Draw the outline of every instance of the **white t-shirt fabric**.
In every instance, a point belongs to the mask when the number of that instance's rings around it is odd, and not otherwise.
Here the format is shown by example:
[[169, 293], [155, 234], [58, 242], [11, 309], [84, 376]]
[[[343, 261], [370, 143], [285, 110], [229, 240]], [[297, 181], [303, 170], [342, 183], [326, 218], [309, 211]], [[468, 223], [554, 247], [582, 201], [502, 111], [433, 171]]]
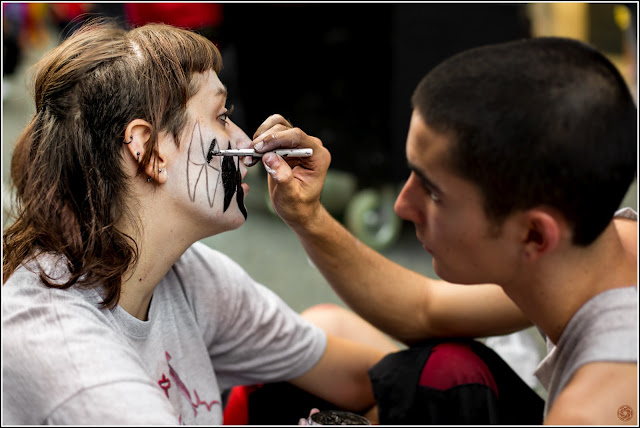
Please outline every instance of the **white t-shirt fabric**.
[[[75, 286], [65, 290], [46, 287], [40, 280], [36, 262], [18, 269], [2, 287], [3, 403], [3, 424], [125, 424], [129, 425], [186, 424], [222, 424], [221, 392], [235, 385], [274, 382], [292, 379], [305, 373], [319, 361], [326, 347], [326, 336], [323, 331], [302, 318], [271, 290], [256, 282], [237, 264], [228, 257], [200, 243], [195, 243], [173, 266], [154, 290], [147, 321], [137, 320], [118, 305], [112, 310], [100, 308], [101, 297], [97, 289], [83, 290]], [[65, 275], [64, 261], [43, 254], [37, 259], [45, 271]]]

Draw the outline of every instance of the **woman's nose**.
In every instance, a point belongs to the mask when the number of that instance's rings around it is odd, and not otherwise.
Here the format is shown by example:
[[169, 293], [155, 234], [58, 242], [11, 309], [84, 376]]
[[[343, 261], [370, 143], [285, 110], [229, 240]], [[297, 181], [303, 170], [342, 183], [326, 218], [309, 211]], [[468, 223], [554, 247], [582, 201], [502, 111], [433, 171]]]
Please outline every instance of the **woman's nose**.
[[230, 120], [228, 120], [229, 134], [230, 137], [234, 146], [239, 149], [243, 149], [250, 148], [252, 141], [246, 134], [243, 130]]

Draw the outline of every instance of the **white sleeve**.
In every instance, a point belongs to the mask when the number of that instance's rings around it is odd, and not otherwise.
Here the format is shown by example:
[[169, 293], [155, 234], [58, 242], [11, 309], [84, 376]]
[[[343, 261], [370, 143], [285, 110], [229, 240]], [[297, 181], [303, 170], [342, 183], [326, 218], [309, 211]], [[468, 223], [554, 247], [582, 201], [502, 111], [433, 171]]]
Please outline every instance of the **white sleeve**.
[[629, 207], [625, 207], [620, 209], [616, 212], [614, 217], [618, 217], [625, 218], [637, 221], [638, 219], [638, 215], [636, 211]]

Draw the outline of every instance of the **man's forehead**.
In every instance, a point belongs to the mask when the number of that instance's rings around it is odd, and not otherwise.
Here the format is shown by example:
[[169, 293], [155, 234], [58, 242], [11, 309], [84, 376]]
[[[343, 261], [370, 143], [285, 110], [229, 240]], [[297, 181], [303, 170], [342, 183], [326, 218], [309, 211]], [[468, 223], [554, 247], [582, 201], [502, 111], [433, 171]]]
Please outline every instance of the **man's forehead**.
[[415, 110], [411, 117], [408, 142], [408, 152], [421, 157], [420, 154], [432, 156], [444, 157], [447, 153], [450, 147], [450, 142], [451, 136], [446, 133], [438, 132], [428, 125], [420, 114]]
[[450, 174], [454, 172], [451, 168], [452, 157], [451, 159], [452, 140], [453, 136], [449, 133], [436, 131], [431, 127], [427, 123], [419, 113], [415, 112], [412, 116], [407, 143], [407, 158], [408, 164], [412, 166], [414, 170], [433, 173], [445, 173]]

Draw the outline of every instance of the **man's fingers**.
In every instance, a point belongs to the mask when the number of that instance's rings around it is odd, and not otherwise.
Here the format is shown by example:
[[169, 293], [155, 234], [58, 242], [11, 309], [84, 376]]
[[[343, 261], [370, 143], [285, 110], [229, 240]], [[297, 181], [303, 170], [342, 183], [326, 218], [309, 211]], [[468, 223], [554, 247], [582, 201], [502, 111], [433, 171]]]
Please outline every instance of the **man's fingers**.
[[278, 114], [275, 114], [268, 117], [260, 126], [254, 134], [254, 140], [259, 136], [267, 132], [271, 128], [277, 125], [281, 125], [284, 128], [291, 128], [292, 126], [285, 118]]
[[274, 153], [268, 153], [263, 156], [262, 159], [265, 169], [269, 174], [276, 182], [281, 183], [288, 181], [292, 175], [292, 171], [290, 166], [279, 156]]
[[292, 128], [284, 130], [266, 133], [263, 138], [254, 145], [255, 150], [262, 153], [278, 149], [303, 148], [310, 148], [315, 150], [323, 146], [320, 139], [308, 135], [298, 128]]

